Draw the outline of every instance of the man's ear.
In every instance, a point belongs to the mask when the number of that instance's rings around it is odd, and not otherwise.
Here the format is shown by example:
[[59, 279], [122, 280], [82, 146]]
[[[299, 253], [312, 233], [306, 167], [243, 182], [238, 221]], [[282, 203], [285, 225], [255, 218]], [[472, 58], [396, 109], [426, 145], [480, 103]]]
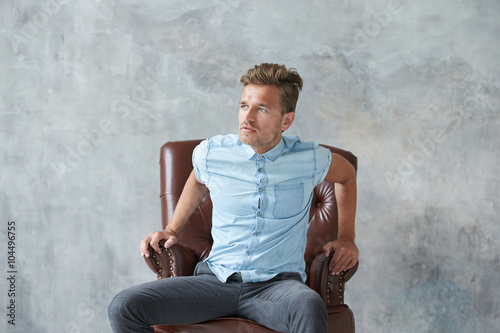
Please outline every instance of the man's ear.
[[284, 131], [288, 129], [292, 124], [295, 118], [295, 112], [288, 112], [283, 116], [282, 127], [281, 126], [282, 131]]

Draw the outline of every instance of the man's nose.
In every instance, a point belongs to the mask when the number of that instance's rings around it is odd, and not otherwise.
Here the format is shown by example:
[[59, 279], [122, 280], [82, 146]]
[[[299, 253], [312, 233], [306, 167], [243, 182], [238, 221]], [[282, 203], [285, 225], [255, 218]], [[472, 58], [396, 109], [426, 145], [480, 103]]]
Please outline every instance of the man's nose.
[[245, 113], [244, 115], [244, 119], [249, 122], [251, 122], [255, 120], [255, 117], [257, 113], [257, 110], [254, 108], [250, 107]]

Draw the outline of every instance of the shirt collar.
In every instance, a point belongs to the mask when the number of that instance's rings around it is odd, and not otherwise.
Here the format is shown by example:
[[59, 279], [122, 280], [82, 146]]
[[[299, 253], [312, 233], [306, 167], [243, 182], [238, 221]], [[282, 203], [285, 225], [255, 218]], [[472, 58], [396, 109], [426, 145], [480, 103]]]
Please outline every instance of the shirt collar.
[[[285, 145], [283, 137], [282, 137], [279, 143], [274, 147], [270, 150], [263, 154], [262, 155], [266, 157], [269, 161], [273, 162], [279, 157], [282, 155], [285, 149]], [[260, 155], [255, 152], [251, 146], [244, 144], [242, 144], [243, 150], [243, 152], [245, 159], [249, 159], [256, 155]]]

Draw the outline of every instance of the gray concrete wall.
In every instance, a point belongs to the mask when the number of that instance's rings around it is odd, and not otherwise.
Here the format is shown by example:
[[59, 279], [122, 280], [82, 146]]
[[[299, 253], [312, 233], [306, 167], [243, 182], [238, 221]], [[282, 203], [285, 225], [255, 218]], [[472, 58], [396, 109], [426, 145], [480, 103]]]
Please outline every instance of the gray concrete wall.
[[[499, 202], [499, 152], [500, 2], [492, 0], [262, 1], [206, 1], [4, 0], [0, 2], [0, 213], [1, 227], [0, 332], [110, 332], [105, 308], [114, 294], [125, 287], [155, 279], [139, 255], [139, 239], [160, 227], [158, 152], [164, 141], [210, 137], [216, 134], [237, 132], [237, 104], [241, 93], [239, 78], [249, 67], [262, 62], [278, 62], [297, 68], [306, 83], [299, 102], [296, 121], [288, 133], [351, 150], [359, 157], [359, 206], [357, 218], [357, 242], [361, 251], [361, 267], [347, 287], [346, 300], [355, 313], [358, 332], [495, 332], [500, 325]], [[8, 268], [8, 221], [15, 221], [15, 262]], [[15, 326], [8, 324], [10, 300], [15, 300]], [[7, 278], [15, 270], [13, 284]], [[13, 285], [15, 297], [7, 295]]]

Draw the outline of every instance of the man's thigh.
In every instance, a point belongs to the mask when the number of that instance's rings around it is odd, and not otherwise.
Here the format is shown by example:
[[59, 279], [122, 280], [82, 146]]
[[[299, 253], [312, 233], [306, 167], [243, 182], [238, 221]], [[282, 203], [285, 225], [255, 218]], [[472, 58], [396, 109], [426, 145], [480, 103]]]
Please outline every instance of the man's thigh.
[[129, 312], [144, 319], [149, 325], [164, 324], [186, 324], [204, 321], [224, 316], [234, 315], [237, 304], [241, 284], [220, 282], [214, 274], [201, 274], [196, 276], [179, 277], [157, 280], [130, 288], [118, 294], [115, 301], [121, 306], [121, 311]]
[[[267, 283], [249, 284], [244, 286], [242, 297], [238, 310], [240, 316], [254, 320], [265, 326], [281, 332], [300, 331], [299, 326], [314, 326], [316, 321], [321, 327], [326, 325], [325, 321], [326, 315], [326, 308], [320, 296], [301, 281], [294, 279], [280, 279]], [[303, 321], [298, 323], [292, 320]], [[323, 332], [320, 328], [317, 332]]]

